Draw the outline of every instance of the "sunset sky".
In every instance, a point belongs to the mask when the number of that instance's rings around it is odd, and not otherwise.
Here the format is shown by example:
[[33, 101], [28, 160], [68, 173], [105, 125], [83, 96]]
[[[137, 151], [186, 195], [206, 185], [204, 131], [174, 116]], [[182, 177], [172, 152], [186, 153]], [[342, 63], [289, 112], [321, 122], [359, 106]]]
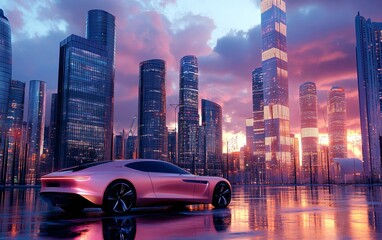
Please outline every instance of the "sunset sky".
[[[214, 101], [223, 107], [223, 121], [224, 140], [236, 134], [241, 139], [245, 132], [245, 119], [252, 116], [251, 73], [253, 69], [261, 66], [260, 0], [128, 0], [44, 0], [38, 1], [18, 0], [14, 1], [0, 0], [0, 5], [11, 24], [13, 48], [13, 79], [28, 82], [34, 79], [45, 80], [48, 85], [48, 109], [50, 105], [50, 95], [57, 91], [59, 43], [71, 34], [85, 36], [86, 12], [91, 9], [103, 9], [116, 16], [117, 32], [115, 94], [115, 133], [120, 132], [123, 128], [128, 129], [138, 107], [138, 77], [139, 63], [144, 60], [158, 58], [165, 60], [167, 65], [167, 124], [170, 129], [174, 126], [174, 108], [169, 104], [178, 103], [179, 61], [183, 55], [196, 55], [199, 60], [199, 97]], [[382, 0], [288, 0], [287, 5], [287, 31], [290, 111], [291, 115], [291, 133], [299, 133], [300, 128], [298, 94], [298, 86], [305, 81], [313, 81], [317, 84], [319, 104], [319, 122], [320, 132], [326, 132], [325, 122], [327, 93], [332, 86], [340, 86], [345, 88], [347, 101], [347, 123], [350, 134], [359, 134], [359, 119], [355, 46], [355, 34], [354, 19], [358, 11], [366, 18], [382, 22]]]

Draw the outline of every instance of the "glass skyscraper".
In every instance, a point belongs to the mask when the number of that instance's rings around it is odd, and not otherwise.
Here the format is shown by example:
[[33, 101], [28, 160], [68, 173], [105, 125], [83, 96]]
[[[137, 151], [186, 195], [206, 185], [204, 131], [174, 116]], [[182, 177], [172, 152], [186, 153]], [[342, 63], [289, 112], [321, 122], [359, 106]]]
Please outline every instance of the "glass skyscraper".
[[[98, 44], [106, 47], [108, 57], [107, 82], [104, 87], [105, 95], [105, 100], [104, 104], [108, 105], [105, 109], [105, 132], [106, 138], [105, 145], [105, 149], [111, 149], [113, 139], [112, 139], [114, 119], [114, 90], [115, 68], [116, 37], [115, 24], [115, 16], [103, 10], [95, 9], [88, 11], [86, 25], [86, 38]], [[105, 158], [110, 159], [112, 158], [112, 151], [107, 151], [109, 152], [105, 152]]]
[[12, 184], [20, 182], [18, 176], [19, 163], [20, 157], [24, 157], [21, 153], [20, 148], [21, 150], [22, 125], [23, 121], [24, 109], [25, 83], [17, 80], [12, 80], [11, 83], [10, 88], [8, 112], [7, 116], [9, 129], [8, 134], [8, 150], [6, 172], [6, 177], [5, 184]]
[[329, 150], [329, 154], [331, 161], [334, 158], [347, 158], [347, 142], [346, 119], [346, 108], [345, 91], [343, 88], [335, 86], [336, 87], [332, 87], [328, 95], [328, 101], [327, 108], [328, 120]]
[[59, 76], [58, 88], [57, 129], [56, 156], [59, 169], [77, 165], [89, 162], [100, 161], [108, 159], [111, 154], [111, 148], [107, 148], [106, 142], [111, 140], [112, 136], [106, 135], [108, 124], [105, 120], [105, 114], [110, 106], [106, 99], [111, 98], [105, 88], [110, 79], [107, 52], [105, 46], [93, 42], [89, 40], [75, 35], [72, 35], [61, 42], [60, 51]]
[[0, 185], [5, 179], [5, 170], [6, 164], [3, 160], [6, 154], [4, 151], [7, 140], [6, 139], [6, 134], [8, 130], [7, 122], [8, 106], [9, 94], [11, 82], [12, 74], [12, 55], [11, 30], [10, 25], [8, 19], [4, 15], [3, 9], [0, 9]]
[[223, 172], [222, 171], [223, 167], [222, 150], [223, 139], [222, 138], [222, 109], [220, 105], [211, 101], [202, 98], [202, 131], [200, 131], [204, 136], [201, 137], [202, 139], [201, 157], [200, 162], [203, 163], [206, 171], [204, 173], [207, 175], [218, 176], [222, 176]]
[[115, 17], [108, 13], [102, 10], [90, 10], [88, 14], [86, 26], [86, 39], [73, 34], [61, 42], [60, 47], [59, 78], [58, 84], [57, 111], [57, 137], [55, 153], [56, 166], [59, 169], [89, 162], [108, 160], [112, 158], [113, 151], [112, 147], [113, 135], [114, 67], [115, 39]]
[[54, 92], [51, 96], [51, 113], [50, 117], [49, 134], [49, 138], [48, 145], [49, 153], [48, 151], [49, 156], [48, 158], [52, 166], [52, 167], [51, 171], [59, 168], [58, 165], [58, 161], [56, 161], [55, 156], [55, 146], [57, 131], [57, 107], [58, 101], [57, 103], [58, 94]]
[[284, 0], [261, 0], [261, 19], [262, 41], [262, 64], [263, 78], [264, 100], [265, 147], [265, 156], [267, 172], [272, 173], [271, 181], [284, 181], [288, 173], [288, 168], [291, 164], [290, 139], [289, 113], [288, 80], [286, 38], [286, 4]]
[[[12, 71], [12, 55], [11, 34], [11, 30], [10, 25], [8, 19], [4, 15], [3, 9], [0, 9], [0, 135], [0, 143], [4, 143], [4, 136], [8, 130], [7, 127], [8, 102], [11, 83]], [[0, 154], [2, 151], [0, 149]]]
[[381, 141], [382, 129], [381, 130], [382, 105], [382, 23], [373, 22], [369, 19], [367, 20], [358, 13], [355, 19], [356, 37], [357, 68], [360, 117], [362, 140], [362, 146], [364, 169], [366, 176], [373, 179], [380, 178], [382, 173], [381, 158]]
[[198, 141], [198, 134], [199, 120], [198, 107], [199, 103], [198, 98], [198, 62], [196, 56], [184, 56], [180, 62], [180, 74], [179, 97], [179, 112], [178, 123], [179, 127], [178, 138], [178, 165], [190, 171], [197, 157]]
[[46, 82], [38, 80], [31, 80], [29, 88], [28, 115], [27, 119], [28, 121], [28, 150], [26, 179], [27, 183], [34, 185], [40, 176], [40, 158], [43, 150], [44, 130], [45, 126], [46, 100], [46, 96], [47, 86]]
[[300, 85], [299, 92], [300, 113], [301, 131], [302, 157], [302, 164], [303, 176], [305, 179], [310, 176], [311, 171], [314, 179], [318, 180], [318, 139], [319, 135], [318, 126], [317, 96], [316, 84], [312, 82], [306, 82]]
[[166, 72], [165, 61], [158, 59], [154, 59], [152, 60], [148, 60], [140, 63], [139, 70], [139, 90], [138, 113], [139, 111], [138, 120], [138, 150], [139, 158], [167, 160], [167, 153], [164, 151], [168, 148], [165, 146], [166, 138], [166, 91], [165, 78]]
[[262, 68], [256, 68], [252, 73], [252, 87], [253, 109], [253, 151], [255, 167], [257, 181], [261, 182], [265, 182], [265, 173], [266, 175], [265, 166], [265, 144], [264, 121], [264, 98], [263, 79], [263, 75]]

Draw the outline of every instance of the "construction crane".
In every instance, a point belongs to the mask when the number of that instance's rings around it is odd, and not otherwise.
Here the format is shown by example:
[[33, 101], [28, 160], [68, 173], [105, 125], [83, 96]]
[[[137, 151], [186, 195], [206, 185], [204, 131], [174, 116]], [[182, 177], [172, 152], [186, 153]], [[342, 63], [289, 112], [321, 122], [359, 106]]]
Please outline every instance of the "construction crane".
[[133, 131], [133, 127], [136, 119], [137, 117], [135, 114], [132, 120], [132, 122], [130, 128], [128, 132], [128, 136], [133, 136], [135, 131]]

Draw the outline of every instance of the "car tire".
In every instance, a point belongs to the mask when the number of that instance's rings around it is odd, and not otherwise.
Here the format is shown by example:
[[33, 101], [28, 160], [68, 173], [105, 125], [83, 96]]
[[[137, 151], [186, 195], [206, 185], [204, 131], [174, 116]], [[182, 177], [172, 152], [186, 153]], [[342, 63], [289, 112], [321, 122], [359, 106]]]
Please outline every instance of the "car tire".
[[219, 182], [215, 187], [214, 189], [212, 201], [212, 205], [216, 208], [226, 208], [229, 204], [231, 200], [231, 189], [229, 185], [227, 183], [223, 182]]
[[102, 206], [102, 210], [107, 213], [112, 214], [125, 214], [130, 211], [131, 208], [135, 206], [136, 196], [136, 192], [132, 184], [126, 181], [118, 180], [111, 183], [107, 188], [105, 192]]

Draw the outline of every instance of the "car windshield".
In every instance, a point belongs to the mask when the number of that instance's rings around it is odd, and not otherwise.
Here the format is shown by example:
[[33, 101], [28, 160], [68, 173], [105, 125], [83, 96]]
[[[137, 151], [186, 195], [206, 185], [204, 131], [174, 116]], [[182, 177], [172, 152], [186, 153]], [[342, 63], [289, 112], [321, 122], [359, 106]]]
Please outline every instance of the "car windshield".
[[101, 161], [99, 162], [95, 162], [87, 163], [80, 165], [68, 168], [67, 168], [60, 170], [59, 171], [59, 172], [70, 171], [74, 172], [82, 170], [99, 165], [104, 164], [112, 161]]

